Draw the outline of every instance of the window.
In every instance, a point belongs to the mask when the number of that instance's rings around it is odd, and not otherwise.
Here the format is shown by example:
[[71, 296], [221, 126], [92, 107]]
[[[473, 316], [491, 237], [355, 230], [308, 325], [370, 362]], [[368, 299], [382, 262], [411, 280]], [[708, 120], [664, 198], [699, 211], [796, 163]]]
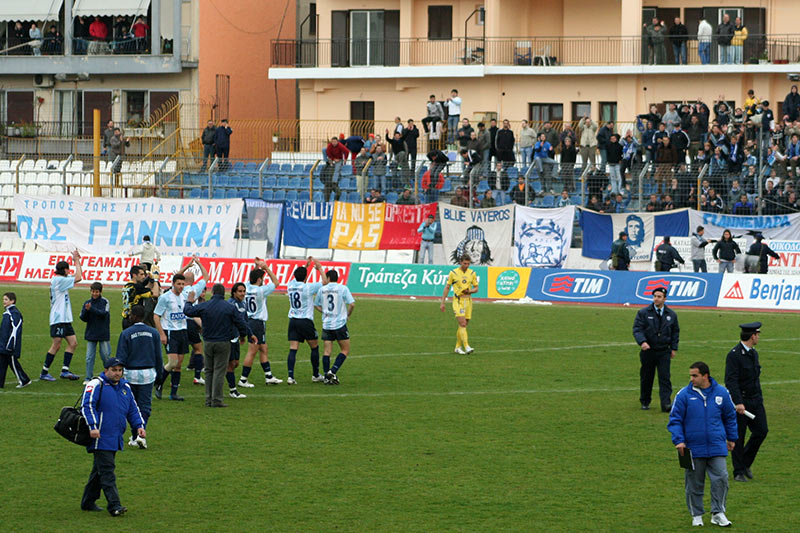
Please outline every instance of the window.
[[317, 31], [316, 32], [317, 18], [317, 8], [316, 3], [309, 3], [309, 35], [316, 35]]
[[83, 101], [81, 92], [74, 90], [56, 90], [56, 97], [58, 108], [58, 127], [61, 135], [76, 135], [80, 133], [79, 124], [83, 117], [82, 106]]
[[350, 115], [351, 119], [350, 130], [350, 135], [358, 135], [367, 139], [370, 133], [374, 133], [374, 101], [350, 101]]
[[125, 91], [125, 97], [126, 101], [125, 106], [125, 114], [124, 118], [125, 122], [128, 126], [136, 126], [146, 118], [146, 112], [147, 112], [145, 103], [146, 99], [146, 91]]
[[452, 6], [428, 6], [428, 40], [452, 40]]
[[25, 123], [29, 124], [34, 122], [34, 91], [8, 91], [6, 94], [6, 122], [11, 123], [20, 124]]
[[617, 102], [600, 102], [600, 122], [616, 122], [617, 118]]
[[93, 110], [96, 109], [100, 110], [101, 126], [111, 120], [112, 91], [92, 91], [82, 91], [83, 101], [83, 135], [92, 135], [93, 129]]
[[547, 103], [529, 103], [529, 121], [536, 123], [541, 123], [549, 121], [559, 122], [563, 120], [563, 104]]
[[580, 120], [583, 116], [591, 117], [591, 102], [572, 102], [572, 120], [576, 121]]

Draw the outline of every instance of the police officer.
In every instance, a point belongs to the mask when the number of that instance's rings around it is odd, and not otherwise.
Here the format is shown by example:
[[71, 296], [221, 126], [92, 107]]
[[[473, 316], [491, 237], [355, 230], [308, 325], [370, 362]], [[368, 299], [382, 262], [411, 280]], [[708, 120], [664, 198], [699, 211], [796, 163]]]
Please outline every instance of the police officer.
[[611, 255], [612, 261], [612, 269], [614, 270], [627, 271], [630, 263], [630, 254], [627, 245], [627, 232], [623, 231], [619, 233], [619, 238], [612, 245]]
[[[741, 324], [740, 342], [726, 356], [725, 386], [729, 391], [737, 412], [738, 438], [732, 454], [735, 481], [745, 482], [753, 478], [751, 467], [756, 455], [768, 432], [767, 421], [763, 401], [760, 379], [761, 368], [758, 353], [755, 348], [759, 339], [761, 322]], [[745, 446], [745, 435], [748, 428], [752, 432], [749, 440]], [[749, 418], [744, 412], [752, 414], [755, 418]]]
[[657, 287], [652, 291], [653, 303], [637, 312], [633, 327], [633, 334], [636, 341], [640, 346], [640, 401], [642, 410], [648, 410], [651, 400], [652, 388], [656, 369], [658, 370], [659, 392], [662, 412], [669, 412], [672, 406], [671, 401], [670, 360], [675, 357], [679, 342], [679, 327], [677, 314], [665, 305], [667, 290], [663, 287]]
[[663, 236], [663, 242], [656, 249], [656, 271], [662, 271], [669, 272], [675, 265], [676, 261], [684, 265], [685, 262], [676, 249], [670, 245], [670, 236]]

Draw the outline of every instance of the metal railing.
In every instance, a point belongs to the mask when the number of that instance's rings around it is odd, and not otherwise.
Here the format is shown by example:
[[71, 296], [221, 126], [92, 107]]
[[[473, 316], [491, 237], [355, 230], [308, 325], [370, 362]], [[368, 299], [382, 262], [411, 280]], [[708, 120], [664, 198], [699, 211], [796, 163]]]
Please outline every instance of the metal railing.
[[[667, 36], [654, 42], [647, 36], [525, 37], [485, 38], [457, 37], [449, 40], [407, 39], [276, 39], [271, 42], [272, 67], [285, 67], [427, 66], [432, 65], [457, 65], [550, 66], [675, 64], [672, 40]], [[800, 34], [750, 34], [741, 47], [741, 63], [769, 61], [776, 63], [800, 63]], [[686, 42], [688, 64], [702, 64], [697, 35], [689, 35]], [[727, 48], [720, 47], [718, 37], [714, 36], [708, 50], [708, 62], [715, 64], [726, 56]]]

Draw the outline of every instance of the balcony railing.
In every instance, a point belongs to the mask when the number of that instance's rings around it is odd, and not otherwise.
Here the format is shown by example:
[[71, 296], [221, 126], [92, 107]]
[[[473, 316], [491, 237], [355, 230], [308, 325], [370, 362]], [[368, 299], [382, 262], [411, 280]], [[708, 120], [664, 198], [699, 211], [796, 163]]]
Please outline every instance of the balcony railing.
[[[627, 66], [653, 64], [675, 64], [672, 42], [667, 36], [662, 43], [653, 45], [645, 36], [622, 37], [618, 36], [594, 36], [590, 37], [533, 37], [483, 38], [455, 38], [451, 40], [404, 39], [385, 40], [345, 39], [280, 39], [272, 41], [272, 67], [315, 67], [412, 66], [462, 65], [525, 66]], [[742, 63], [800, 63], [800, 34], [751, 34], [742, 46], [740, 55]], [[697, 36], [689, 36], [686, 44], [688, 65], [702, 64]], [[710, 64], [719, 64], [726, 51], [715, 36], [709, 45], [708, 56]]]

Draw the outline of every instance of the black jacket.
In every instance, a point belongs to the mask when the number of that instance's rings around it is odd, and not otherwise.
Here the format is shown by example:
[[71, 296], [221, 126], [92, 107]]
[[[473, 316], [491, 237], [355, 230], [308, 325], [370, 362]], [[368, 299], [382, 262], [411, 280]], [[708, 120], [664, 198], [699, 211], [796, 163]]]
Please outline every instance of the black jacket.
[[500, 129], [497, 133], [495, 141], [496, 149], [499, 151], [507, 150], [512, 152], [514, 148], [514, 134], [512, 130]]
[[725, 386], [729, 392], [734, 404], [742, 404], [747, 400], [762, 402], [762, 392], [760, 382], [761, 368], [757, 351], [753, 348], [748, 351], [740, 341], [727, 355], [725, 373]]
[[[88, 299], [82, 306], [79, 318], [87, 324], [84, 337], [87, 341], [110, 341], [110, 318], [109, 303], [106, 298], [101, 296], [97, 299]], [[90, 304], [90, 309], [86, 311], [85, 307], [86, 303]]]
[[415, 155], [417, 152], [417, 143], [419, 136], [419, 130], [416, 127], [412, 128], [405, 128], [402, 138], [405, 141], [410, 153]]
[[210, 300], [200, 303], [192, 304], [187, 302], [184, 307], [184, 314], [188, 317], [200, 317], [203, 322], [203, 339], [208, 342], [228, 342], [236, 336], [246, 336], [247, 328], [242, 315], [235, 306], [226, 301], [223, 296], [215, 295]]
[[449, 162], [449, 158], [445, 153], [440, 150], [433, 150], [427, 153], [427, 157], [430, 161], [434, 163], [445, 164]]
[[731, 239], [730, 241], [722, 240], [722, 239], [717, 242], [712, 251], [712, 254], [715, 260], [734, 261], [736, 255], [742, 253], [737, 243]]
[[661, 263], [662, 271], [666, 271], [675, 266], [676, 261], [682, 264], [685, 262], [676, 249], [667, 243], [661, 243], [656, 250], [656, 255], [657, 261]]
[[613, 133], [611, 129], [606, 126], [601, 127], [596, 135], [596, 139], [598, 142], [598, 149], [607, 149], [608, 145], [610, 141], [610, 138]]
[[607, 151], [607, 164], [618, 164], [622, 161], [623, 149], [622, 145], [618, 142], [609, 142], [606, 149]]
[[755, 255], [759, 257], [759, 273], [764, 274], [768, 272], [768, 257], [772, 257], [776, 259], [780, 259], [780, 256], [769, 248], [769, 246], [762, 242], [758, 241], [753, 243], [748, 251], [748, 255]]
[[734, 25], [730, 22], [726, 23], [722, 23], [718, 26], [717, 30], [718, 36], [718, 44], [723, 45], [730, 45], [733, 37], [734, 37]]
[[674, 130], [670, 137], [670, 144], [675, 147], [676, 150], [686, 150], [690, 144], [690, 140], [688, 135], [685, 131], [681, 130]]
[[683, 24], [674, 24], [668, 31], [672, 43], [676, 44], [685, 43], [688, 39], [688, 31], [687, 27]]
[[664, 304], [663, 309], [663, 316], [659, 317], [655, 309], [654, 303], [638, 311], [633, 326], [633, 335], [636, 341], [640, 345], [645, 342], [649, 344], [652, 351], [659, 351], [678, 350], [680, 330], [676, 313]]

